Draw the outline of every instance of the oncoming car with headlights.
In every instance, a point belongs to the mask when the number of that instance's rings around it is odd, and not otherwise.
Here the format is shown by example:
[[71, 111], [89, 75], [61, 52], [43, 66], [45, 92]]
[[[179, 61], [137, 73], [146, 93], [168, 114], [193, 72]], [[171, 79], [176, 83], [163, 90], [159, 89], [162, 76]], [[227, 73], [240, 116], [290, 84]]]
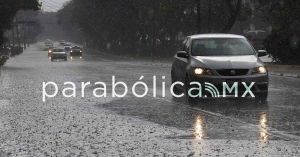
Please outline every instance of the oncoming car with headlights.
[[49, 47], [48, 50], [48, 57], [51, 57], [51, 54], [54, 48], [55, 47]]
[[[220, 95], [228, 94], [228, 96], [241, 97], [245, 97], [245, 91], [250, 93], [249, 89], [251, 88], [251, 92], [256, 99], [260, 101], [266, 101], [268, 94], [268, 72], [263, 62], [258, 58], [266, 55], [266, 51], [262, 50], [256, 51], [247, 40], [245, 37], [239, 35], [223, 34], [202, 34], [198, 35], [193, 35], [186, 38], [183, 43], [182, 50], [177, 52], [175, 56], [175, 60], [172, 66], [171, 74], [173, 83], [178, 82], [182, 82], [182, 84], [177, 84], [174, 88], [174, 93], [185, 93], [189, 99], [191, 99], [189, 91], [193, 86], [192, 82], [198, 82], [203, 85], [204, 86], [200, 87], [205, 89], [204, 85], [209, 84], [213, 86], [207, 88], [215, 88], [212, 90], [220, 93]], [[209, 90], [202, 90], [204, 97], [214, 97]], [[232, 93], [235, 86], [237, 90], [236, 94]], [[224, 89], [224, 84], [229, 86]]]
[[75, 46], [71, 48], [70, 54], [70, 58], [73, 59], [75, 57], [80, 57], [78, 58], [82, 59], [83, 53], [82, 49], [80, 48], [82, 47], [76, 46]]
[[50, 56], [52, 62], [53, 61], [59, 59], [64, 59], [62, 60], [67, 61], [67, 54], [64, 50], [64, 49], [59, 48], [55, 48], [52, 50], [51, 57]]

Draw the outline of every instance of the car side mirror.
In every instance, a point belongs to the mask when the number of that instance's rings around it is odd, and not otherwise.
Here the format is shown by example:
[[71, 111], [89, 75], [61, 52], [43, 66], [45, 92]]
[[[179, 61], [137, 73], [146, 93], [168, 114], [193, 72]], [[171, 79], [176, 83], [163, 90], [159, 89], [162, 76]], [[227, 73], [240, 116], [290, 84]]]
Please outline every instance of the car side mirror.
[[189, 54], [185, 51], [178, 51], [177, 54], [178, 57], [183, 58], [188, 58], [189, 56]]
[[262, 57], [267, 55], [267, 51], [265, 50], [258, 50], [258, 57]]

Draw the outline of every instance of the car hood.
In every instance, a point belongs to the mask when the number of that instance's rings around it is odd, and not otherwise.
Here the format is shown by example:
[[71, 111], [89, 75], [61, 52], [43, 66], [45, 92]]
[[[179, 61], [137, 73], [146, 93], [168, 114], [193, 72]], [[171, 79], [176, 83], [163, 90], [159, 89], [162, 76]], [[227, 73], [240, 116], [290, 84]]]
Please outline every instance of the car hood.
[[192, 56], [191, 59], [191, 65], [195, 67], [199, 67], [197, 66], [213, 69], [247, 69], [254, 68], [258, 66], [262, 66], [263, 64], [260, 60], [256, 55], [247, 55], [245, 56]]

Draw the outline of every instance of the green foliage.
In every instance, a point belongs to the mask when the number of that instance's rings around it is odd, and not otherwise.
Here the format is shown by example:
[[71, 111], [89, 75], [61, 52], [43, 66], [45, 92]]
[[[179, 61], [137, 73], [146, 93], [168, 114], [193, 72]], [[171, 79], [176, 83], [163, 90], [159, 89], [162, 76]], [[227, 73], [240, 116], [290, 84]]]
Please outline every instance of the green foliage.
[[291, 34], [285, 31], [283, 32], [274, 32], [266, 39], [265, 44], [266, 49], [271, 53], [274, 58], [276, 62], [284, 64], [299, 64], [300, 62], [300, 57], [299, 38], [297, 39], [295, 34]]
[[39, 9], [40, 5], [38, 0], [0, 0], [0, 43], [1, 45], [4, 41], [5, 40], [3, 36], [4, 31], [12, 26], [12, 21], [18, 10], [25, 9], [23, 10], [31, 9], [35, 10]]
[[[74, 0], [59, 12], [60, 23], [63, 25], [71, 25], [67, 22], [71, 22], [79, 28], [83, 33], [87, 43], [91, 46], [101, 49], [106, 49], [108, 42], [113, 52], [128, 53], [140, 56], [169, 56], [173, 54], [182, 36], [198, 33], [219, 32], [228, 32], [239, 17], [242, 7], [241, 0], [216, 0], [208, 7], [209, 0], [92, 0], [88, 1]], [[206, 18], [209, 16], [209, 20]]]
[[272, 26], [273, 29], [271, 34], [264, 43], [268, 51], [274, 56], [276, 61], [285, 64], [300, 64], [300, 41], [299, 43], [300, 37], [300, 1], [288, 0], [281, 1], [279, 0], [271, 1], [263, 8], [266, 18]]

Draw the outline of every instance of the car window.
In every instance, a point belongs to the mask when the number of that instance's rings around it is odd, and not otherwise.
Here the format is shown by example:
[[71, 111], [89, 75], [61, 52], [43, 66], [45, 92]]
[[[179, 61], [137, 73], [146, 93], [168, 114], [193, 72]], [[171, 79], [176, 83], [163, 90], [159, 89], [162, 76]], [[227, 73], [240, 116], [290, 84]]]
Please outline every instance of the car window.
[[64, 50], [62, 49], [54, 49], [53, 52], [64, 52]]
[[82, 49], [79, 47], [72, 47], [72, 49]]
[[192, 55], [195, 56], [221, 56], [240, 55], [255, 55], [256, 53], [252, 47], [247, 40], [238, 38], [208, 38], [206, 39], [199, 39], [193, 40], [192, 45]]

